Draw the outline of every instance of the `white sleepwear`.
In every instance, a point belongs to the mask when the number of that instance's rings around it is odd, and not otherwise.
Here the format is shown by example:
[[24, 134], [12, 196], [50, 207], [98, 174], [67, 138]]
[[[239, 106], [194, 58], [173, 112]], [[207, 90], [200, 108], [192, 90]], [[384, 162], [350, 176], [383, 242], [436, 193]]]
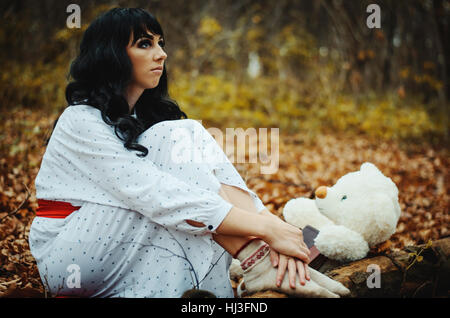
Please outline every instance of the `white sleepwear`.
[[[250, 190], [215, 140], [199, 122], [189, 119], [163, 121], [152, 126], [139, 137], [138, 142], [149, 149], [147, 157], [137, 157], [138, 152], [127, 150], [112, 128], [102, 120], [100, 111], [86, 104], [67, 107], [60, 117], [48, 145], [35, 183], [37, 198], [68, 202], [81, 208], [63, 219], [35, 217], [30, 230], [29, 240], [31, 252], [36, 260], [42, 281], [53, 294], [92, 297], [180, 297], [185, 290], [195, 287], [212, 291], [217, 297], [233, 297], [228, 271], [232, 257], [212, 239], [212, 234], [233, 206], [218, 195], [220, 183], [236, 186], [250, 193], [259, 212], [265, 207], [255, 193]], [[188, 219], [203, 223], [206, 227], [195, 227], [186, 223]]]

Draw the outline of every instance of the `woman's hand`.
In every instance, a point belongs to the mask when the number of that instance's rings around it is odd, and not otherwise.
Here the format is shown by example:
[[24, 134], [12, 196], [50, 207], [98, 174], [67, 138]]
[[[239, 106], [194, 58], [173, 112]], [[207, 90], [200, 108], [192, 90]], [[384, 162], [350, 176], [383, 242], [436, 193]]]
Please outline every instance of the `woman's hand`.
[[276, 279], [276, 284], [279, 288], [283, 280], [286, 272], [286, 267], [288, 270], [289, 280], [289, 284], [291, 288], [295, 288], [296, 277], [298, 272], [298, 275], [301, 285], [306, 285], [306, 280], [310, 281], [310, 275], [309, 270], [307, 264], [303, 262], [279, 253], [271, 248], [270, 255], [271, 262], [273, 266], [278, 268]]
[[309, 258], [310, 252], [303, 240], [303, 234], [300, 229], [283, 221], [278, 217], [269, 212], [267, 213], [262, 212], [262, 215], [267, 216], [268, 222], [263, 240], [268, 243], [270, 247], [281, 254], [299, 259], [306, 263], [309, 263]]
[[[266, 208], [267, 209], [262, 210], [261, 213], [263, 215], [270, 216], [268, 217], [276, 218], [278, 221], [281, 220], [281, 219], [272, 213]], [[303, 240], [302, 241], [302, 246], [309, 251], [308, 246], [307, 248], [306, 242], [305, 244]], [[302, 237], [303, 239], [303, 231], [302, 233]]]
[[303, 240], [303, 234], [300, 229], [283, 221], [278, 217], [270, 213], [270, 215], [262, 213], [256, 214], [233, 206], [221, 223], [216, 229], [216, 233], [225, 235], [246, 237], [253, 236], [258, 237], [270, 245], [270, 247], [282, 254], [296, 258], [308, 263], [310, 253]]

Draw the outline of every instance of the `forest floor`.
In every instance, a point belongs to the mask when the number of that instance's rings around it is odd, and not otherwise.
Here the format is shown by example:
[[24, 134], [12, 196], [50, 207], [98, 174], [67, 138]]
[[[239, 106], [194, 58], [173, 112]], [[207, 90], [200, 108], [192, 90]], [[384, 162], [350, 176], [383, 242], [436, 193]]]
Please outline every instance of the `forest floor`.
[[[424, 143], [405, 144], [392, 141], [375, 140], [364, 136], [323, 134], [307, 138], [301, 134], [286, 134], [280, 131], [279, 146], [279, 169], [273, 174], [261, 174], [260, 163], [235, 163], [236, 168], [247, 183], [249, 188], [256, 192], [272, 213], [281, 216], [283, 207], [290, 199], [298, 197], [311, 197], [314, 190], [321, 185], [331, 186], [344, 174], [358, 170], [361, 164], [366, 161], [374, 163], [383, 173], [395, 182], [399, 190], [399, 198], [402, 214], [398, 223], [396, 233], [384, 244], [375, 248], [372, 252], [386, 252], [399, 250], [406, 246], [425, 243], [429, 240], [435, 240], [449, 236], [450, 218], [448, 208], [450, 191], [449, 182], [449, 157], [447, 147], [432, 147]], [[34, 182], [44, 150], [44, 140], [55, 119], [55, 115], [22, 110], [9, 112], [1, 122], [0, 147], [0, 296], [31, 297], [45, 297], [44, 288], [39, 276], [35, 261], [30, 252], [28, 242], [29, 229], [37, 207]]]

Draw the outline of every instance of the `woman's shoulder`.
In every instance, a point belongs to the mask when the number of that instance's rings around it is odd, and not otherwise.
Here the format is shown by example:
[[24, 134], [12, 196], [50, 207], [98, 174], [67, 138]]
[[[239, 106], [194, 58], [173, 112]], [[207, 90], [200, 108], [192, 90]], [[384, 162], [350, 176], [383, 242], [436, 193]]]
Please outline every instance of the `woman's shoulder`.
[[77, 105], [70, 105], [63, 111], [58, 120], [58, 124], [60, 122], [66, 125], [70, 125], [71, 126], [75, 125], [77, 127], [88, 125], [96, 124], [100, 124], [104, 123], [102, 119], [100, 110], [92, 106], [84, 104], [79, 104]]
[[90, 105], [84, 104], [79, 104], [75, 105], [70, 105], [66, 107], [61, 115], [61, 117], [65, 117], [82, 116], [82, 117], [86, 116], [90, 117], [92, 116], [96, 117], [100, 116], [100, 110]]

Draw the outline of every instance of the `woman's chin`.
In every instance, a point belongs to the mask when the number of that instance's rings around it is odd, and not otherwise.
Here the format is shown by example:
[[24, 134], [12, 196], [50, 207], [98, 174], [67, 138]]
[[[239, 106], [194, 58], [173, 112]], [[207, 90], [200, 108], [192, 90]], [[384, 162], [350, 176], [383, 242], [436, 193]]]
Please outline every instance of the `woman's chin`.
[[145, 84], [143, 87], [145, 87], [145, 89], [152, 89], [158, 86], [159, 82], [159, 78], [157, 81], [154, 81], [146, 83]]

